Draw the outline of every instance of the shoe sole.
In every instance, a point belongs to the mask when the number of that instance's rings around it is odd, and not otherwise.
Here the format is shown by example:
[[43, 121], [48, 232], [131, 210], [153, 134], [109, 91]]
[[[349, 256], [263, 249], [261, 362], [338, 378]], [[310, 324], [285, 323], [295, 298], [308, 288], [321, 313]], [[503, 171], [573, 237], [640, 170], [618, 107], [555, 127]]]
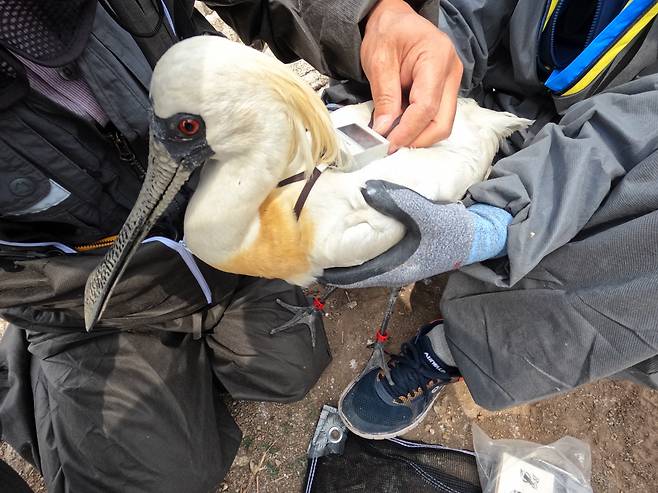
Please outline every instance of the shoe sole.
[[342, 393], [339, 399], [338, 406], [339, 416], [350, 431], [363, 438], [375, 440], [381, 440], [398, 437], [415, 429], [425, 418], [428, 413], [432, 408], [434, 403], [442, 393], [446, 385], [442, 386], [439, 391], [435, 394], [427, 408], [419, 415], [413, 423], [402, 429], [394, 432], [384, 433], [365, 433], [357, 429], [342, 412], [342, 403], [346, 395], [354, 386], [356, 381], [354, 381]]

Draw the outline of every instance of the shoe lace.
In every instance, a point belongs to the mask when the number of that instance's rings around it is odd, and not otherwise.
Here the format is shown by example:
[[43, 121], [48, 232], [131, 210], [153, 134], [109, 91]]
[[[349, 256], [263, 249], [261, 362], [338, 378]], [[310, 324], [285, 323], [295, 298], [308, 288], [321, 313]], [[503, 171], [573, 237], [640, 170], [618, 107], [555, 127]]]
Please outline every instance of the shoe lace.
[[[437, 373], [424, 364], [420, 350], [413, 343], [403, 343], [401, 350], [399, 355], [392, 355], [391, 359], [388, 364], [394, 385], [389, 385], [388, 382], [384, 382], [384, 387], [389, 395], [396, 401], [402, 403], [422, 395], [424, 399], [428, 399], [429, 395], [428, 389], [433, 387], [442, 380], [435, 377]], [[386, 377], [381, 370], [378, 377], [380, 380]]]

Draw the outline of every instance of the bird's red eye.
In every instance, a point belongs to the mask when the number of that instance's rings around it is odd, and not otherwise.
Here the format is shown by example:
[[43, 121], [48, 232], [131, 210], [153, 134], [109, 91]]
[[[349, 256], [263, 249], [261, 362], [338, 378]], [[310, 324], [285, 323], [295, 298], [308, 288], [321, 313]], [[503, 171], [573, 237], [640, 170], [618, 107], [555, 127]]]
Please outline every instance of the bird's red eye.
[[198, 120], [194, 119], [186, 118], [188, 119], [183, 119], [179, 121], [178, 126], [179, 131], [186, 136], [192, 136], [198, 133], [201, 125]]

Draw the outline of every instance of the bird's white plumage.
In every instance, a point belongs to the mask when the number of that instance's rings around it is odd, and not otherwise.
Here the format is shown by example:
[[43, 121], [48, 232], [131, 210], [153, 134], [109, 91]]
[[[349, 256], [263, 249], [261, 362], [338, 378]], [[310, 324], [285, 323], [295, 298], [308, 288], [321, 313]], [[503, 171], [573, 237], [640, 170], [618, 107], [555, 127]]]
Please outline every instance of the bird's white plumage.
[[[411, 188], [433, 200], [459, 200], [471, 185], [485, 178], [501, 140], [531, 122], [507, 113], [495, 112], [481, 108], [472, 100], [460, 99], [452, 132], [449, 138], [427, 149], [403, 149], [358, 169], [327, 169], [317, 182], [307, 200], [299, 223], [292, 217], [292, 207], [303, 185], [299, 182], [277, 190], [279, 180], [313, 167], [315, 159], [326, 159], [337, 147], [325, 109], [317, 96], [279, 62], [245, 46], [215, 37], [201, 37], [187, 40], [175, 46], [164, 55], [154, 72], [151, 93], [156, 114], [161, 117], [184, 112], [199, 114], [206, 122], [207, 140], [216, 156], [204, 166], [199, 185], [188, 206], [185, 221], [186, 241], [193, 253], [211, 265], [241, 273], [283, 278], [298, 285], [310, 282], [326, 268], [359, 264], [380, 254], [400, 240], [404, 233], [402, 225], [369, 207], [361, 195], [361, 188], [367, 180], [382, 179]], [[372, 110], [371, 102], [342, 108], [330, 115], [335, 126], [356, 122], [368, 124]], [[330, 152], [323, 154], [312, 144], [321, 139]], [[308, 138], [305, 129], [317, 138]]]
[[[449, 138], [429, 148], [404, 149], [350, 173], [328, 171], [306, 204], [318, 216], [328, 205], [332, 211], [317, 228], [318, 244], [323, 246], [313, 251], [315, 262], [320, 265], [347, 266], [359, 264], [385, 251], [402, 238], [405, 229], [396, 221], [369, 208], [359, 190], [367, 180], [380, 179], [406, 186], [433, 200], [456, 201], [461, 199], [468, 188], [486, 177], [501, 140], [516, 130], [525, 127], [529, 122], [510, 114], [482, 109], [471, 99], [460, 99], [452, 132]], [[372, 110], [372, 102], [337, 109], [331, 116], [335, 126], [341, 126], [350, 122], [368, 123]]]

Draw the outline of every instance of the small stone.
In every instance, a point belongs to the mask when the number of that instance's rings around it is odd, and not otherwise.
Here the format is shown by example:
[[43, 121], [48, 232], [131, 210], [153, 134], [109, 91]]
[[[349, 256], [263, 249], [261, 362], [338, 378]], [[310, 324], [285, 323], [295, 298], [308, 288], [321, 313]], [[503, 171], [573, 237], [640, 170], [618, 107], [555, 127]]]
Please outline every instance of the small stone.
[[279, 467], [282, 465], [282, 461], [278, 460], [280, 459], [275, 459], [274, 461], [276, 466]]
[[346, 304], [349, 309], [353, 309], [356, 308], [358, 304], [357, 301], [354, 300]]
[[236, 467], [245, 467], [249, 465], [250, 460], [248, 456], [246, 455], [238, 455], [235, 459], [233, 463]]

